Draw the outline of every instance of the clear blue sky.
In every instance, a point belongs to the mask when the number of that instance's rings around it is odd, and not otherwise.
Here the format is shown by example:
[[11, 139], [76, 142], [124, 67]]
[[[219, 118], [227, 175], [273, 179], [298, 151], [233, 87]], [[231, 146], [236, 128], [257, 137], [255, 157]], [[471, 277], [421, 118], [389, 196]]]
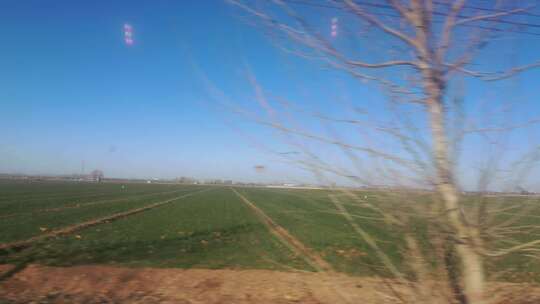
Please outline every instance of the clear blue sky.
[[[209, 83], [223, 91], [230, 98], [250, 109], [253, 93], [246, 76], [246, 69], [251, 70], [265, 89], [277, 95], [295, 100], [330, 115], [350, 115], [336, 106], [337, 99], [352, 101], [380, 116], [385, 116], [380, 94], [362, 86], [344, 90], [353, 83], [346, 76], [326, 70], [319, 64], [287, 55], [273, 47], [269, 40], [228, 5], [221, 1], [178, 1], [168, 0], [140, 1], [6, 0], [0, 2], [0, 105], [0, 172], [39, 174], [59, 174], [80, 173], [83, 159], [87, 171], [97, 168], [114, 177], [165, 177], [186, 176], [261, 181], [289, 181], [307, 178], [308, 174], [278, 161], [276, 157], [263, 152], [241, 133], [248, 134], [277, 151], [287, 151], [292, 148], [277, 141], [275, 132], [241, 119], [219, 108], [208, 87]], [[510, 90], [492, 94], [498, 99], [518, 93], [527, 101], [527, 109], [521, 114], [530, 117], [540, 113], [537, 91], [540, 73], [531, 72]], [[507, 50], [520, 53], [520, 58], [528, 59], [540, 53], [539, 38], [524, 37]], [[491, 98], [481, 85], [470, 83], [468, 87], [468, 100]], [[124, 44], [122, 29], [124, 22], [133, 25], [135, 44], [130, 47]], [[481, 148], [469, 143], [474, 155], [464, 159], [464, 164], [473, 165]], [[255, 172], [253, 165], [267, 165], [267, 172]], [[496, 56], [489, 53], [484, 58], [490, 65]], [[335, 151], [324, 154], [332, 160]], [[474, 114], [479, 108], [467, 105]], [[464, 181], [473, 184], [465, 172]], [[336, 156], [336, 164], [344, 161]], [[524, 143], [526, 139], [520, 137], [518, 141]], [[347, 132], [344, 137], [355, 136]]]
[[[227, 5], [219, 1], [1, 1], [0, 6], [1, 66], [0, 81], [3, 85], [0, 95], [2, 105], [1, 124], [2, 133], [0, 170], [4, 172], [45, 173], [78, 173], [83, 159], [87, 170], [100, 167], [108, 176], [153, 177], [196, 176], [200, 177], [239, 178], [242, 173], [253, 172], [253, 166], [262, 160], [224, 124], [221, 118], [207, 104], [207, 95], [199, 77], [194, 74], [193, 64], [199, 64], [218, 83], [235, 89], [234, 79], [235, 66], [243, 60], [231, 42], [244, 34]], [[123, 41], [122, 25], [127, 22], [134, 26], [135, 46], [127, 47]], [[252, 48], [251, 53], [263, 56], [268, 53], [266, 46]], [[243, 36], [254, 46], [261, 46], [262, 39]]]

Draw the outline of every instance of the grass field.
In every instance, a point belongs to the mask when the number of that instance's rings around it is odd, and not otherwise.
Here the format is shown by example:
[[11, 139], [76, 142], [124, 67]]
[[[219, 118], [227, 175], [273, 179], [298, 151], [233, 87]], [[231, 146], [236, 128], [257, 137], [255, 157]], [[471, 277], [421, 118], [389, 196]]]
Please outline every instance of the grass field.
[[[132, 266], [198, 268], [252, 268], [313, 271], [312, 267], [279, 240], [229, 187], [155, 184], [73, 183], [27, 183], [1, 181], [0, 186], [0, 244], [22, 241], [59, 229], [166, 201], [166, 204], [112, 221], [108, 221], [65, 235], [36, 242], [31, 248], [21, 251], [8, 251], [0, 256], [0, 264], [34, 262], [52, 265], [110, 264]], [[329, 198], [328, 190], [309, 190], [236, 187], [236, 191], [253, 203], [277, 224], [319, 255], [337, 271], [357, 275], [373, 275], [380, 264], [372, 251], [355, 233], [343, 216], [336, 213], [336, 208]], [[379, 220], [372, 218], [372, 211], [347, 204], [348, 211], [357, 216], [354, 220], [378, 240], [380, 245], [396, 264], [401, 265], [401, 256], [398, 249], [402, 242], [400, 231], [391, 231]], [[540, 281], [540, 266], [538, 262], [518, 256], [511, 256], [488, 264], [491, 270], [512, 269]], [[372, 200], [380, 199], [385, 194], [378, 192], [363, 192]], [[534, 214], [540, 214], [537, 209], [527, 220], [529, 225], [538, 219]], [[421, 223], [417, 232], [422, 234]]]

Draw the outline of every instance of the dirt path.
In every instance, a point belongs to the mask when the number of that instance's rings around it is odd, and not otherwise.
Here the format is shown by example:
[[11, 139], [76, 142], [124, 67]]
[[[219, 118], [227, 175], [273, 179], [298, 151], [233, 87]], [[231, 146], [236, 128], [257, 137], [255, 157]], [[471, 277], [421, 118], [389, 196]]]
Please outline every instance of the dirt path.
[[299, 240], [291, 234], [284, 228], [275, 222], [259, 208], [245, 197], [233, 188], [230, 188], [254, 213], [273, 235], [277, 237], [280, 241], [298, 256], [303, 258], [306, 262], [319, 272], [332, 272], [334, 271], [331, 265], [327, 262], [317, 253], [306, 246]]
[[168, 191], [162, 192], [156, 192], [138, 195], [133, 195], [126, 197], [86, 202], [75, 204], [71, 204], [60, 207], [52, 208], [47, 208], [34, 210], [27, 212], [14, 213], [0, 216], [0, 219], [18, 216], [25, 215], [47, 212], [58, 212], [71, 209], [75, 209], [83, 207], [91, 206], [110, 203], [116, 202], [127, 201], [136, 198], [161, 195], [185, 191], [185, 189], [181, 189], [179, 190]]
[[[223, 304], [227, 303], [246, 304], [250, 303], [267, 304], [305, 303], [310, 304], [340, 304], [345, 302], [332, 290], [336, 288], [353, 303], [366, 304], [394, 304], [401, 303], [388, 297], [389, 291], [381, 281], [374, 278], [358, 277], [324, 273], [286, 272], [263, 270], [229, 270], [186, 269], [128, 268], [104, 266], [51, 267], [31, 265], [15, 276], [0, 283], [0, 303], [20, 304], [27, 303], [57, 304], [72, 303], [100, 304], [107, 303], [121, 303], [154, 304], [158, 303], [199, 304]], [[527, 304], [540, 303], [540, 286], [504, 283], [489, 283], [489, 292], [502, 291], [513, 298], [503, 298], [495, 304]], [[0, 265], [0, 272], [5, 271], [12, 266]], [[517, 291], [521, 292], [516, 296]]]
[[207, 304], [228, 303], [255, 303], [259, 304], [276, 303], [323, 303], [334, 304], [343, 303], [340, 297], [329, 291], [329, 286], [337, 285], [357, 303], [373, 304], [382, 303], [378, 293], [381, 287], [372, 279], [356, 278], [317, 273], [283, 272], [264, 270], [227, 270], [126, 268], [101, 266], [81, 266], [64, 268], [32, 265], [8, 280], [0, 283], [0, 304], [2, 299], [18, 303], [28, 303], [32, 301], [36, 303], [143, 303], [147, 304], [160, 303], [203, 303]]
[[55, 229], [47, 233], [41, 234], [25, 240], [0, 244], [0, 250], [21, 249], [30, 246], [34, 243], [59, 236], [70, 234], [83, 229], [101, 224], [110, 222], [129, 216], [149, 210], [171, 203], [177, 200], [210, 190], [211, 189], [204, 189], [176, 197], [163, 201], [155, 203], [142, 207], [118, 213], [97, 219], [92, 220], [66, 227]]

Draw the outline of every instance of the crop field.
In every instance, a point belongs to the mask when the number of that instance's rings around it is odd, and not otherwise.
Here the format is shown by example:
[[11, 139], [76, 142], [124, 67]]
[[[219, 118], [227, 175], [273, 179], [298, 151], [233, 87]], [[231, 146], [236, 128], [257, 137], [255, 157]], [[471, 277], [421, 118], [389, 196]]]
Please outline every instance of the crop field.
[[[338, 212], [331, 198], [332, 192], [325, 190], [288, 189], [210, 186], [199, 185], [37, 182], [31, 183], [0, 181], [0, 264], [38, 263], [59, 266], [98, 264], [153, 267], [253, 269], [267, 269], [313, 271], [319, 267], [355, 275], [371, 275], [383, 272], [374, 252], [355, 232], [350, 223]], [[342, 198], [343, 203], [358, 225], [373, 236], [392, 261], [398, 265], [402, 265], [399, 247], [403, 242], [401, 232], [391, 230], [368, 209], [347, 203], [347, 198]], [[511, 270], [539, 281], [540, 265], [537, 261], [513, 255], [494, 261], [487, 266], [493, 270]], [[387, 201], [386, 193], [364, 191], [360, 195], [374, 201]], [[540, 211], [535, 207], [522, 225], [538, 222]], [[420, 235], [425, 232], [420, 221], [416, 230]], [[419, 204], [426, 198], [418, 194], [415, 199]], [[313, 257], [310, 262], [303, 254]], [[501, 213], [502, 220], [508, 215]], [[321, 260], [314, 265], [311, 261]]]

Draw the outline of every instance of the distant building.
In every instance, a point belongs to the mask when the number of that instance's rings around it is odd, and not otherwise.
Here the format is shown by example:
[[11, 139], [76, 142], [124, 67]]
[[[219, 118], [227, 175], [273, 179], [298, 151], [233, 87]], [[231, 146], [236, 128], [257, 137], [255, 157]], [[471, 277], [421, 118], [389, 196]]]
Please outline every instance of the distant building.
[[103, 172], [100, 170], [95, 170], [91, 172], [89, 176], [90, 180], [96, 182], [101, 182], [103, 180], [104, 176]]
[[197, 180], [193, 178], [187, 177], [179, 177], [181, 178], [176, 178], [176, 180], [178, 183], [185, 184], [197, 184]]
[[516, 192], [522, 195], [529, 195], [534, 193], [528, 191], [524, 188], [520, 186], [518, 186], [517, 185], [515, 193]]

